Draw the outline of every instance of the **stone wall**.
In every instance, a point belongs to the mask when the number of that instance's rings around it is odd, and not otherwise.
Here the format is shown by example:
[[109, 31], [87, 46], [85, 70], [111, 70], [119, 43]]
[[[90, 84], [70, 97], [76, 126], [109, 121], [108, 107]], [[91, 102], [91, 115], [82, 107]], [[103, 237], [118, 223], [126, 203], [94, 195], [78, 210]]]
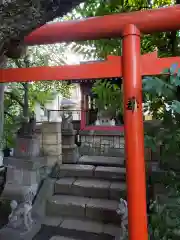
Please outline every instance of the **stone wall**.
[[81, 141], [80, 154], [83, 155], [94, 155], [113, 156], [118, 156], [124, 155], [124, 138], [123, 133], [119, 132], [111, 131], [80, 131], [80, 137]]
[[42, 155], [46, 158], [47, 164], [48, 166], [52, 166], [57, 162], [60, 164], [62, 164], [62, 148], [61, 129], [61, 123], [55, 122], [44, 122], [41, 127], [41, 134], [39, 131], [39, 137], [41, 140], [41, 147]]

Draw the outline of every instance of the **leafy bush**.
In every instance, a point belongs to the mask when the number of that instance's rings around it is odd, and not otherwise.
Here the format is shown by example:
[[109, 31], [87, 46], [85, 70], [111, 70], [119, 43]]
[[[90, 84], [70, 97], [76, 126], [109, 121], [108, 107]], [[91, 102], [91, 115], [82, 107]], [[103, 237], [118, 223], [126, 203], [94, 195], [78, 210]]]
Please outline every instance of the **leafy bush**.
[[95, 96], [96, 104], [99, 110], [107, 110], [113, 112], [117, 112], [118, 110], [122, 112], [123, 110], [123, 102], [122, 93], [120, 87], [116, 84], [115, 84], [110, 81], [104, 80], [106, 81], [100, 80], [102, 81], [96, 81], [94, 85], [93, 86], [92, 91]]
[[155, 147], [159, 144], [163, 145], [161, 153], [161, 162], [168, 164], [169, 159], [173, 156], [174, 160], [180, 160], [180, 131], [179, 127], [180, 119], [180, 103], [178, 100], [177, 87], [180, 87], [180, 70], [177, 64], [173, 64], [169, 69], [165, 69], [162, 76], [158, 78], [159, 77], [147, 77], [143, 79], [144, 101], [148, 102], [146, 105], [146, 109], [156, 118], [161, 120], [161, 126], [157, 128], [153, 132], [152, 128], [149, 132], [145, 132], [145, 146], [150, 148], [154, 151]]

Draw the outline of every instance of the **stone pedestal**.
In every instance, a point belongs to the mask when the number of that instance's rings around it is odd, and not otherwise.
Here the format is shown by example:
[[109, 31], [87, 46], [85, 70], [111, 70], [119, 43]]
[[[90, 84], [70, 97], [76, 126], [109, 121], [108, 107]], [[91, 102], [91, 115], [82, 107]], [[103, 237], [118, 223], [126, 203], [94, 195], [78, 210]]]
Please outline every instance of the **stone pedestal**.
[[35, 119], [33, 118], [28, 122], [23, 122], [22, 125], [17, 134], [16, 143], [14, 150], [14, 154], [13, 157], [4, 157], [4, 166], [7, 167], [6, 182], [5, 188], [2, 194], [1, 198], [6, 198], [10, 200], [15, 200], [19, 202], [24, 202], [27, 194], [31, 194], [35, 196], [41, 179], [40, 176], [40, 169], [45, 166], [44, 158], [40, 157], [40, 142], [36, 135], [34, 131], [35, 127]]
[[124, 157], [124, 145], [125, 145], [123, 133], [116, 131], [90, 131], [83, 130], [79, 132], [81, 139], [80, 155], [90, 155], [101, 156], [99, 155], [106, 156], [117, 157], [121, 156]]
[[0, 239], [13, 240], [11, 239], [18, 240], [32, 240], [35, 235], [40, 231], [41, 227], [41, 219], [37, 216], [33, 217], [33, 219], [34, 221], [31, 228], [28, 232], [24, 227], [22, 223], [22, 226], [21, 223], [18, 227], [14, 228], [11, 226], [9, 224], [1, 229], [0, 230]]
[[47, 166], [51, 167], [52, 166], [56, 163], [62, 164], [62, 152], [61, 133], [61, 123], [55, 122], [47, 122], [43, 123], [41, 128], [42, 136], [42, 149], [43, 155], [45, 158]]
[[38, 138], [36, 137], [30, 137], [22, 138], [24, 137], [20, 137], [16, 139], [16, 144], [14, 150], [14, 157], [19, 158], [24, 158], [22, 157], [28, 158], [33, 160], [35, 158], [40, 156], [40, 142]]
[[7, 167], [6, 182], [4, 190], [0, 198], [4, 199], [11, 200], [11, 212], [7, 226], [0, 230], [0, 239], [29, 239], [29, 240], [33, 238], [33, 232], [39, 231], [41, 224], [37, 220], [37, 218], [32, 217], [32, 209], [33, 201], [37, 193], [40, 184], [41, 178], [41, 169], [44, 169], [45, 165], [44, 158], [40, 156], [40, 143], [34, 131], [35, 127], [35, 120], [34, 118], [27, 122], [23, 122], [22, 126], [19, 130], [17, 135], [16, 144], [13, 157], [4, 157], [4, 166]]
[[26, 197], [27, 194], [32, 194], [35, 196], [41, 179], [40, 172], [41, 167], [44, 167], [44, 159], [40, 157], [32, 160], [32, 159], [23, 158], [7, 157], [9, 158], [4, 158], [4, 164], [7, 168], [6, 182], [4, 190], [1, 196], [2, 199], [16, 200], [19, 202], [23, 202]]
[[62, 162], [65, 163], [75, 163], [77, 162], [79, 158], [79, 154], [77, 146], [75, 143], [75, 139], [76, 131], [71, 129], [62, 129]]

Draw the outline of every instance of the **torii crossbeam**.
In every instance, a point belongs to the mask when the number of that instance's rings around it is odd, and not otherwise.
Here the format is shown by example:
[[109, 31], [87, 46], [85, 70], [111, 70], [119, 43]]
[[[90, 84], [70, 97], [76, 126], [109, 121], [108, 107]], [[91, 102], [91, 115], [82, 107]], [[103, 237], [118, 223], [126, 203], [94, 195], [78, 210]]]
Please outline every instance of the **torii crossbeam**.
[[[124, 98], [125, 142], [127, 181], [128, 215], [129, 240], [148, 240], [146, 204], [146, 188], [145, 173], [144, 150], [144, 136], [142, 110], [142, 75], [159, 74], [165, 66], [174, 62], [179, 62], [179, 58], [175, 58], [159, 59], [152, 55], [140, 56], [140, 33], [148, 33], [164, 31], [174, 31], [180, 29], [180, 4], [176, 6], [152, 10], [105, 16], [76, 21], [64, 22], [48, 24], [38, 29], [24, 39], [28, 45], [43, 44], [48, 44], [66, 41], [66, 42], [106, 38], [119, 37], [123, 37], [123, 51], [122, 58], [109, 58], [106, 62], [100, 63], [92, 63], [91, 68], [94, 64], [95, 70], [99, 77], [109, 74], [114, 70], [117, 75], [123, 77]], [[38, 68], [32, 68], [30, 74], [29, 69], [22, 69], [22, 74], [20, 77], [20, 70], [4, 70], [0, 71], [1, 79], [2, 82], [11, 81], [25, 81], [40, 80], [39, 72]], [[48, 77], [52, 74], [54, 79], [66, 79], [67, 67], [56, 68], [41, 68], [41, 73], [47, 79], [45, 75], [49, 73]], [[77, 66], [83, 70], [82, 74], [77, 73], [75, 68], [70, 67], [73, 72], [74, 78], [81, 76], [85, 76], [88, 67], [90, 70], [90, 66]], [[134, 109], [127, 108], [129, 101], [135, 101]], [[102, 66], [108, 67], [103, 69], [104, 73], [101, 73]], [[95, 75], [91, 71], [91, 77]], [[30, 80], [30, 76], [35, 78]]]
[[[122, 68], [122, 57], [114, 56], [108, 56], [107, 60], [99, 62], [100, 61], [82, 64], [74, 65], [70, 65], [51, 67], [47, 67], [45, 66], [41, 67], [19, 68], [4, 69], [0, 70], [1, 82], [22, 82], [37, 81], [60, 80], [72, 80], [87, 79], [101, 79], [108, 78], [123, 77]], [[141, 56], [141, 75], [143, 76], [158, 75], [162, 74], [162, 71], [170, 66], [174, 63], [178, 63], [180, 66], [180, 57], [158, 58], [157, 56], [157, 52], [152, 52], [154, 53], [146, 54]]]

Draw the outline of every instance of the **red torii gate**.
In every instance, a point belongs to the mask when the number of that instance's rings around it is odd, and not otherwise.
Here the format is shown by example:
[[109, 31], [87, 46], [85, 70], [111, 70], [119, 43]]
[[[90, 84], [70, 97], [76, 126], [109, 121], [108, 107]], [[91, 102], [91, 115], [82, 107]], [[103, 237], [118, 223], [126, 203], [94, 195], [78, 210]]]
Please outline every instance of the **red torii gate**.
[[[25, 69], [9, 69], [0, 71], [1, 78], [1, 82], [22, 81], [29, 81], [33, 79], [37, 81], [50, 79], [65, 80], [70, 77], [74, 79], [85, 76], [91, 78], [95, 75], [95, 78], [100, 77], [112, 77], [115, 73], [123, 77], [124, 95], [125, 140], [127, 178], [128, 214], [129, 240], [148, 240], [146, 205], [145, 163], [144, 160], [144, 139], [142, 109], [142, 84], [141, 75], [153, 75], [160, 74], [165, 67], [169, 67], [173, 63], [180, 63], [180, 58], [165, 58], [159, 59], [153, 55], [140, 56], [140, 31], [143, 33], [150, 33], [160, 31], [170, 31], [180, 29], [180, 5], [154, 10], [121, 14], [116, 14], [108, 16], [92, 18], [83, 20], [48, 24], [40, 28], [25, 38], [25, 42], [30, 45], [54, 43], [58, 42], [67, 41], [65, 42], [114, 37], [123, 37], [123, 57], [110, 57], [106, 62], [78, 66], [54, 67], [49, 68], [45, 67]], [[129, 101], [134, 101], [135, 105], [134, 110], [127, 107]], [[77, 72], [82, 69], [82, 73]]]

